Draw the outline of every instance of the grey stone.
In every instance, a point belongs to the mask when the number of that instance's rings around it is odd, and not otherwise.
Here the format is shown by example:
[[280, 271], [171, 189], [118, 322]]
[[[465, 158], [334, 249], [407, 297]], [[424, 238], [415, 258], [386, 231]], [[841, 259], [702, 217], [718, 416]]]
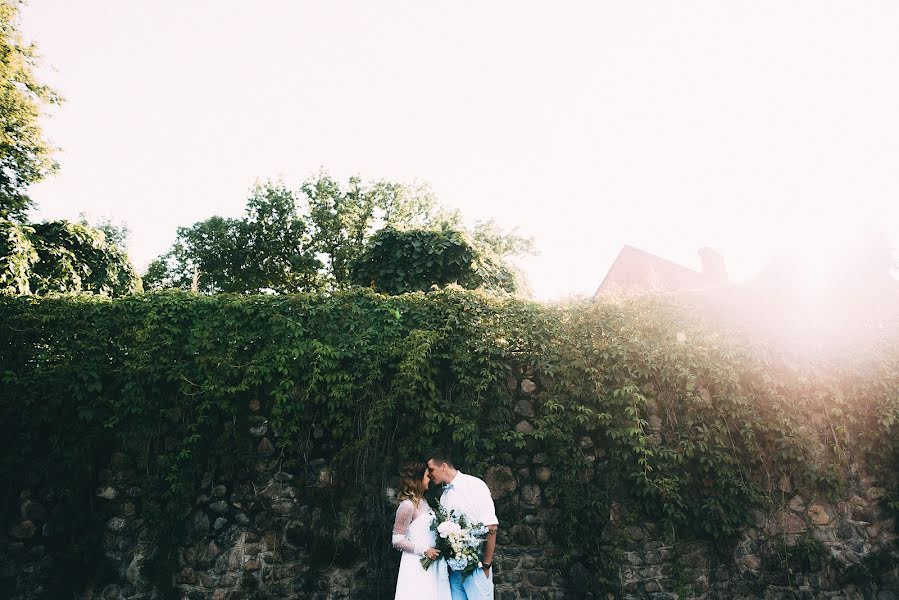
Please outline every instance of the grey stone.
[[797, 513], [801, 513], [804, 512], [806, 507], [804, 499], [798, 494], [791, 499], [788, 505], [791, 510]]
[[512, 530], [512, 537], [517, 544], [528, 546], [536, 544], [536, 537], [533, 530], [526, 525], [515, 525]]
[[203, 510], [195, 510], [192, 517], [191, 522], [193, 530], [197, 533], [205, 533], [209, 528], [209, 518]]
[[520, 493], [520, 499], [522, 507], [527, 510], [532, 510], [537, 508], [541, 503], [541, 491], [539, 487], [528, 483], [527, 485], [523, 486]]
[[225, 514], [228, 510], [228, 503], [222, 499], [218, 501], [214, 502], [209, 505], [209, 509], [214, 512], [220, 514]]
[[283, 516], [290, 515], [294, 512], [295, 504], [293, 500], [285, 499], [287, 500], [280, 500], [273, 503], [271, 509], [274, 514]]
[[549, 585], [550, 581], [549, 577], [546, 572], [541, 570], [538, 570], [527, 573], [526, 577], [529, 583], [534, 586], [542, 588]]
[[762, 562], [759, 556], [751, 555], [747, 556], [741, 560], [741, 565], [748, 569], [753, 570], [758, 570], [762, 567]]
[[334, 477], [332, 469], [326, 467], [319, 472], [318, 479], [316, 483], [317, 487], [328, 487], [334, 484]]
[[519, 383], [517, 378], [515, 374], [511, 371], [507, 371], [506, 376], [506, 383], [509, 391], [513, 392], [517, 392]]
[[527, 418], [532, 418], [535, 414], [533, 404], [531, 401], [524, 399], [517, 401], [515, 408], [516, 413]]
[[510, 467], [506, 466], [491, 466], [487, 471], [484, 478], [486, 484], [491, 493], [492, 499], [497, 500], [503, 498], [513, 493], [517, 487], [517, 483]]
[[128, 524], [127, 520], [123, 518], [119, 517], [113, 517], [107, 521], [106, 525], [106, 529], [113, 532], [121, 532], [125, 530]]
[[275, 453], [274, 447], [271, 441], [268, 437], [263, 437], [260, 441], [257, 447], [257, 451], [260, 455], [265, 456], [270, 456]]
[[541, 465], [535, 469], [535, 477], [539, 483], [545, 483], [549, 481], [552, 475], [552, 471], [549, 467]]
[[807, 527], [803, 519], [793, 513], [786, 510], [780, 510], [775, 514], [773, 519], [768, 524], [767, 528], [769, 534], [775, 534], [778, 532], [789, 534], [795, 534], [804, 532]]
[[826, 525], [830, 523], [832, 510], [826, 506], [821, 504], [812, 504], [808, 509], [807, 513], [813, 524], [821, 526], [822, 525]]
[[850, 524], [844, 521], [842, 521], [837, 524], [836, 529], [836, 533], [839, 539], [843, 540], [847, 540], [852, 539], [856, 537], [856, 531], [854, 527]]
[[37, 527], [31, 520], [26, 520], [18, 523], [12, 527], [10, 534], [13, 538], [23, 540], [32, 538], [37, 532]]
[[537, 388], [536, 384], [530, 379], [525, 378], [521, 382], [521, 391], [526, 394], [532, 394]]
[[118, 492], [113, 486], [109, 486], [98, 489], [96, 496], [108, 500], [114, 500], [118, 496]]
[[865, 492], [865, 496], [867, 500], [872, 501], [878, 500], [884, 497], [887, 493], [885, 489], [881, 487], [871, 487]]
[[515, 431], [521, 433], [530, 433], [534, 431], [534, 428], [532, 424], [526, 420], [521, 420], [515, 427]]
[[133, 558], [127, 568], [126, 573], [126, 580], [131, 584], [138, 587], [142, 587], [146, 585], [143, 575], [143, 567], [145, 559], [143, 555], [138, 553]]

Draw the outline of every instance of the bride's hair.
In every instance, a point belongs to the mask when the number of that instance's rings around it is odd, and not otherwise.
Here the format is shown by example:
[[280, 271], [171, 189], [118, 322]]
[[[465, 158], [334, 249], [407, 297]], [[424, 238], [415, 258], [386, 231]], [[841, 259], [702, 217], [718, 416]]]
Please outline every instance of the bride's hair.
[[427, 463], [419, 461], [408, 461], [401, 466], [400, 471], [400, 480], [397, 498], [401, 501], [406, 499], [410, 500], [417, 506], [423, 497], [425, 490], [422, 481], [424, 474], [427, 469]]

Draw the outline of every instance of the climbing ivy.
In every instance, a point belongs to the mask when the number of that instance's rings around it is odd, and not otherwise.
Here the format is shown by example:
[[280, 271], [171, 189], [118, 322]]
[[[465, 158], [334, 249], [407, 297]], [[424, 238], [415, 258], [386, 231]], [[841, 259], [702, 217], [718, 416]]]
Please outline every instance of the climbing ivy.
[[[661, 523], [673, 537], [688, 533], [725, 545], [746, 523], [752, 508], [764, 508], [774, 483], [785, 475], [804, 485], [839, 485], [854, 461], [881, 465], [885, 482], [895, 467], [899, 405], [899, 352], [884, 346], [861, 362], [800, 364], [726, 335], [681, 306], [657, 299], [548, 305], [454, 289], [389, 296], [358, 288], [339, 293], [272, 296], [201, 295], [172, 291], [110, 299], [96, 296], [0, 297], [0, 374], [4, 391], [0, 409], [0, 477], [4, 482], [4, 514], [10, 519], [20, 490], [52, 483], [88, 506], [98, 475], [114, 449], [132, 455], [175, 519], [210, 461], [239, 462], [251, 404], [256, 402], [280, 441], [279, 455], [286, 466], [302, 467], [310, 456], [326, 454], [334, 461], [344, 511], [372, 504], [399, 461], [439, 445], [454, 448], [474, 474], [527, 453], [544, 453], [553, 475], [545, 487], [560, 566], [583, 564], [594, 577], [591, 590], [613, 590], [618, 568], [607, 533], [609, 518], [626, 505]], [[529, 375], [540, 386], [529, 427], [521, 428], [514, 409], [521, 393], [508, 384], [509, 375]], [[60, 569], [76, 560], [60, 548]]]

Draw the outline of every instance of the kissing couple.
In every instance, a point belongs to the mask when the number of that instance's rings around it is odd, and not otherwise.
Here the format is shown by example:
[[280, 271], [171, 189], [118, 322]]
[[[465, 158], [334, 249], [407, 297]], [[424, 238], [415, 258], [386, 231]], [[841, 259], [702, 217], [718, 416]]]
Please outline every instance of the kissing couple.
[[[491, 493], [483, 480], [456, 470], [450, 453], [442, 450], [431, 454], [427, 461], [405, 462], [400, 471], [400, 482], [397, 496], [400, 502], [397, 510], [392, 539], [393, 547], [402, 551], [395, 596], [395, 600], [492, 600], [494, 596], [493, 570], [492, 566], [498, 523]], [[438, 507], [432, 508], [423, 497], [430, 485], [443, 485]]]

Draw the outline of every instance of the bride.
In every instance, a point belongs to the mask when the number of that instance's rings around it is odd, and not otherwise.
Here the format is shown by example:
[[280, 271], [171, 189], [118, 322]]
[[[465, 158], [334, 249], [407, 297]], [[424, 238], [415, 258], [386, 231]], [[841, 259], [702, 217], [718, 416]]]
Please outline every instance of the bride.
[[[435, 547], [436, 533], [429, 528], [435, 515], [422, 496], [428, 487], [429, 481], [426, 462], [408, 462], [400, 469], [400, 481], [398, 497], [401, 501], [397, 510], [392, 539], [393, 548], [403, 551], [399, 569], [395, 600], [450, 600], [451, 596], [445, 560], [437, 560], [440, 552]], [[435, 561], [426, 571], [420, 561], [425, 556]]]

